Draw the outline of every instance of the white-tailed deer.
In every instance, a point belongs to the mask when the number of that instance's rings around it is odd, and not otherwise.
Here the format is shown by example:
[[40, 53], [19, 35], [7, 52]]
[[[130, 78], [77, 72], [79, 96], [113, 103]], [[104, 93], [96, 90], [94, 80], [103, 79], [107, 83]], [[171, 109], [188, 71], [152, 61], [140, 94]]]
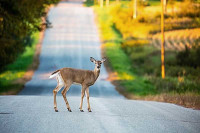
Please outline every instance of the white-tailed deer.
[[83, 112], [82, 106], [85, 93], [86, 91], [87, 97], [87, 101], [88, 111], [91, 112], [91, 110], [89, 100], [89, 86], [93, 85], [97, 79], [100, 73], [100, 69], [101, 65], [106, 59], [104, 58], [100, 61], [96, 61], [94, 58], [90, 57], [90, 61], [94, 63], [95, 63], [95, 67], [94, 71], [88, 70], [77, 69], [71, 68], [63, 68], [56, 71], [51, 74], [50, 78], [56, 77], [57, 81], [57, 87], [53, 90], [54, 100], [54, 106], [55, 112], [58, 112], [56, 99], [56, 95], [59, 90], [64, 86], [64, 88], [61, 93], [62, 93], [64, 100], [65, 100], [68, 111], [71, 112], [71, 109], [67, 100], [66, 95], [67, 92], [72, 84], [80, 84], [82, 87], [81, 94], [80, 111]]

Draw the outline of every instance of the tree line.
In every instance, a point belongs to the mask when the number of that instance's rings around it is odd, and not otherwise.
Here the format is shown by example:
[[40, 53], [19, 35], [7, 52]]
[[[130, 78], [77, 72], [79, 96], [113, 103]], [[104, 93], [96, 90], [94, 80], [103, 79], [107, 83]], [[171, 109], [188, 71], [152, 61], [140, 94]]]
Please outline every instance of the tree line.
[[41, 17], [45, 16], [46, 14], [45, 10], [48, 5], [57, 3], [60, 0], [0, 0], [0, 71], [4, 70], [5, 66], [8, 64], [13, 62], [19, 54], [23, 52], [24, 48], [29, 44], [31, 40], [30, 37], [32, 33], [38, 31], [42, 30], [42, 26]]

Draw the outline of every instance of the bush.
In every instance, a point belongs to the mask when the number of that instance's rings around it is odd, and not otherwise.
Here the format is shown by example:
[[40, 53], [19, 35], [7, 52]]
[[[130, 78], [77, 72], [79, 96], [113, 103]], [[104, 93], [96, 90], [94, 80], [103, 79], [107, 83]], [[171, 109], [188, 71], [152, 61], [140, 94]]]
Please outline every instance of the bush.
[[[196, 47], [192, 49], [189, 49], [185, 51], [173, 52], [175, 51], [166, 51], [165, 56], [166, 78], [167, 79], [162, 79], [161, 76], [161, 70], [160, 51], [155, 49], [151, 46], [147, 45], [134, 45], [134, 40], [132, 45], [124, 43], [123, 43], [122, 47], [129, 56], [132, 62], [133, 67], [137, 75], [144, 77], [146, 77], [148, 81], [152, 84], [153, 84], [156, 89], [156, 92], [161, 93], [173, 92], [180, 93], [184, 93], [189, 91], [191, 92], [195, 92], [200, 93], [200, 79], [199, 81], [200, 73], [200, 67], [193, 67], [195, 63], [192, 63], [194, 59], [198, 60], [199, 56], [198, 57], [199, 48]], [[179, 62], [184, 62], [184, 64], [188, 64], [190, 63], [192, 64], [185, 66], [187, 65], [180, 65]], [[190, 56], [190, 53], [194, 53], [192, 54]], [[129, 43], [131, 42], [130, 40]], [[190, 51], [192, 50], [193, 52]], [[178, 56], [175, 55], [180, 55]]]
[[198, 81], [193, 81], [185, 79], [186, 80], [180, 80], [180, 78], [168, 78], [162, 79], [158, 77], [152, 77], [148, 79], [150, 80], [152, 84], [154, 84], [158, 92], [161, 93], [174, 92], [178, 93], [193, 92], [200, 93], [200, 82]]
[[195, 46], [190, 49], [189, 49], [187, 46], [185, 50], [178, 53], [176, 57], [177, 63], [178, 65], [183, 66], [188, 66], [193, 67], [195, 68], [200, 67], [200, 60], [199, 62], [200, 56], [200, 46], [198, 45]]
[[59, 1], [60, 0], [8, 0], [1, 0], [0, 3], [0, 45], [1, 43], [0, 50], [0, 71], [2, 71], [6, 65], [14, 61], [19, 54], [23, 52], [24, 48], [29, 40], [29, 37], [33, 32], [41, 30], [41, 17], [46, 15], [45, 14], [45, 10], [46, 6]]

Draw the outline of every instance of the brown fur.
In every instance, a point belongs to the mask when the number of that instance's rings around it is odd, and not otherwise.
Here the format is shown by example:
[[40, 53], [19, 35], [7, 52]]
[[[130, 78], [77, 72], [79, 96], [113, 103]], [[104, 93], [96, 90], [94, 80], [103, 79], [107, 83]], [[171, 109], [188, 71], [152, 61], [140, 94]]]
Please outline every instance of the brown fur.
[[77, 69], [69, 68], [63, 68], [59, 70], [61, 71], [60, 72], [63, 79], [65, 83], [71, 82], [74, 83], [74, 82], [82, 85], [90, 86], [94, 84], [98, 77], [100, 72], [100, 70], [95, 72], [94, 71], [86, 70]]

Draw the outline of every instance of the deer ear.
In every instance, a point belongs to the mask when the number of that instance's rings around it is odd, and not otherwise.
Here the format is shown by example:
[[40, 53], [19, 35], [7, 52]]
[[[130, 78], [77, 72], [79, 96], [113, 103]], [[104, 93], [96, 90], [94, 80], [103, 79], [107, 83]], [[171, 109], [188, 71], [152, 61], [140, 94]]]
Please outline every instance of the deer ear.
[[106, 58], [104, 58], [106, 57], [102, 58], [101, 63], [102, 61], [102, 63], [106, 61]]
[[92, 57], [90, 57], [90, 61], [93, 62], [97, 61]]

